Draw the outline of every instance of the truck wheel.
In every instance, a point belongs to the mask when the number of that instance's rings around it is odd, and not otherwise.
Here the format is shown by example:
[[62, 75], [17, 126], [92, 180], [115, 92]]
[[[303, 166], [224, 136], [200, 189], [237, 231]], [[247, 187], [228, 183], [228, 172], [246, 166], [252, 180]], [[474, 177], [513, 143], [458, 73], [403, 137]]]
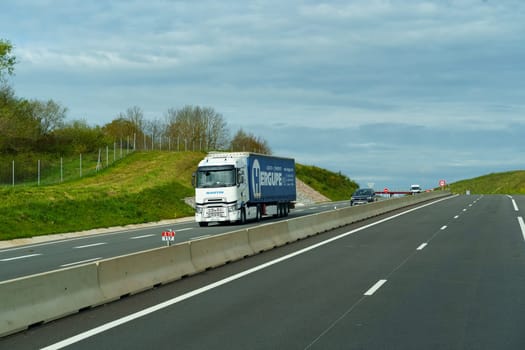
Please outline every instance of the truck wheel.
[[261, 207], [258, 205], [256, 209], [256, 222], [259, 222], [262, 218], [262, 214]]
[[199, 226], [202, 227], [207, 227], [208, 226], [208, 222], [199, 222]]
[[241, 210], [241, 215], [240, 224], [245, 224], [246, 222], [246, 212], [244, 208], [242, 209]]

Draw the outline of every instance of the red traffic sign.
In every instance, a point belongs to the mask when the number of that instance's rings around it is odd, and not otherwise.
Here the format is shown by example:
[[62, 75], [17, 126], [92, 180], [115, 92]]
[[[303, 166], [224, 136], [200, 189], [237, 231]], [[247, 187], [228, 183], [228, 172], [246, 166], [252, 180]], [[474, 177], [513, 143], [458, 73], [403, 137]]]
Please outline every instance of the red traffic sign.
[[171, 231], [166, 231], [162, 232], [162, 241], [174, 241], [175, 239], [175, 232], [170, 230]]
[[446, 185], [446, 181], [444, 180], [440, 180], [439, 182], [439, 186], [442, 187], [444, 187]]
[[383, 192], [386, 193], [390, 192], [389, 191], [389, 189], [388, 188], [384, 188]]

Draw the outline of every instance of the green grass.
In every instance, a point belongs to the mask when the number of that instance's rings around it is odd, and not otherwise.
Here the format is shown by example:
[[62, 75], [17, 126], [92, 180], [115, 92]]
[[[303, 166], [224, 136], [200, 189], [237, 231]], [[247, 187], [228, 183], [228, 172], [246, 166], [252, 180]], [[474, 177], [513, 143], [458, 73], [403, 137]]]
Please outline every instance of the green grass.
[[296, 175], [299, 179], [330, 199], [334, 201], [349, 199], [351, 195], [359, 186], [356, 182], [350, 180], [347, 176], [314, 166], [311, 166], [296, 164]]
[[455, 193], [464, 193], [468, 190], [473, 194], [525, 194], [525, 171], [521, 170], [516, 171], [512, 171], [500, 173], [494, 173], [482, 176], [476, 178], [459, 181], [449, 185], [450, 190]]
[[137, 223], [142, 223], [193, 215], [193, 209], [184, 203], [184, 198], [192, 196], [194, 192], [191, 183], [191, 175], [203, 154], [196, 152], [169, 153], [165, 152], [146, 152], [132, 154], [100, 172], [77, 180], [49, 186], [0, 186], [0, 210], [2, 217], [0, 224], [0, 239], [4, 240], [48, 234], [67, 232]]

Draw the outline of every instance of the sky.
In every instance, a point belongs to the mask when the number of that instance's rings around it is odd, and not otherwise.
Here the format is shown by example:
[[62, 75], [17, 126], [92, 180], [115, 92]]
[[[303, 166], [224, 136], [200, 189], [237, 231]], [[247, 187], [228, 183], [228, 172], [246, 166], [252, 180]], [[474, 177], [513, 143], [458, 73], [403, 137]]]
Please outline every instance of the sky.
[[211, 107], [222, 115], [233, 135], [240, 128], [266, 140], [275, 155], [295, 158], [298, 163], [317, 166], [344, 174], [364, 187], [371, 185], [377, 189], [408, 190], [411, 184], [420, 184], [424, 189], [437, 187], [440, 179], [450, 183], [491, 173], [525, 169], [525, 2], [521, 0], [364, 0], [330, 1], [288, 0], [160, 1], [2, 0], [0, 4], [0, 38], [12, 42], [18, 62], [10, 82], [18, 97], [55, 101], [68, 108], [67, 120], [85, 120], [92, 125], [105, 125], [133, 106], [141, 107], [147, 119], [162, 119], [170, 108], [178, 109], [188, 105]]

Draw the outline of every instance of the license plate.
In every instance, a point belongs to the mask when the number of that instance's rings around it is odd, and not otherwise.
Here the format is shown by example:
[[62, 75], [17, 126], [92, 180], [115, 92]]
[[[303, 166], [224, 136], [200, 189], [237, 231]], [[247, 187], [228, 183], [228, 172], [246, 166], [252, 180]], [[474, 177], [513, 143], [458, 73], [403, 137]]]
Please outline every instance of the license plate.
[[222, 208], [209, 208], [207, 212], [208, 216], [213, 217], [219, 217], [224, 216], [224, 212]]

